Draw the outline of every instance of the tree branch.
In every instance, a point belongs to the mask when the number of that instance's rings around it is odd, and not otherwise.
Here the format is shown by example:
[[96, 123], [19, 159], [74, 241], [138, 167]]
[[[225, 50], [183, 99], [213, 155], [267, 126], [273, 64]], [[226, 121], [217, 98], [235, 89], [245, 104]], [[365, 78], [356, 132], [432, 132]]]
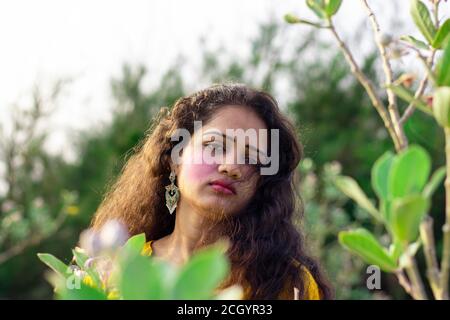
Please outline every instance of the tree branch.
[[1, 253], [0, 254], [0, 265], [4, 263], [8, 260], [21, 253], [27, 248], [38, 244], [52, 235], [62, 226], [67, 216], [63, 209], [59, 214], [55, 221], [55, 223], [52, 229], [49, 233], [45, 234], [36, 234], [21, 242], [11, 247], [7, 250]]
[[433, 227], [433, 219], [428, 215], [421, 224], [420, 229], [420, 233], [424, 248], [424, 252], [427, 266], [427, 275], [434, 297], [438, 300], [442, 300], [442, 290], [440, 280], [439, 268], [436, 255]]
[[375, 15], [372, 10], [368, 4], [367, 0], [361, 0], [364, 7], [368, 13], [369, 18], [371, 22], [376, 44], [380, 53], [383, 69], [385, 75], [386, 89], [388, 100], [388, 109], [394, 130], [398, 139], [399, 146], [401, 150], [402, 150], [408, 146], [408, 142], [405, 135], [404, 131], [399, 121], [399, 114], [397, 104], [397, 100], [396, 96], [392, 90], [390, 86], [393, 81], [393, 74], [392, 69], [385, 47], [382, 43], [381, 38], [381, 32], [380, 27]]
[[422, 280], [416, 264], [415, 259], [408, 253], [405, 255], [407, 263], [405, 267], [408, 277], [410, 280], [412, 285], [412, 289], [411, 292], [414, 299], [419, 300], [427, 300], [427, 298]]
[[370, 100], [382, 119], [394, 143], [395, 147], [397, 151], [401, 150], [397, 135], [394, 130], [391, 120], [381, 99], [377, 93], [375, 87], [373, 83], [362, 71], [359, 67], [349, 49], [339, 36], [335, 28], [331, 19], [328, 19], [329, 27], [333, 35], [337, 41], [346, 59], [350, 65], [352, 72], [365, 89], [369, 96]]

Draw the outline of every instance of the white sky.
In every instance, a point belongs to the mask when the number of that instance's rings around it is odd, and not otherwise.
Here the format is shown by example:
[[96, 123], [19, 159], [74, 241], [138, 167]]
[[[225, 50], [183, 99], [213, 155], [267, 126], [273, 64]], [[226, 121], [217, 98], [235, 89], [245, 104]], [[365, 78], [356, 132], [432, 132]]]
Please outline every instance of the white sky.
[[[271, 12], [281, 19], [286, 12], [293, 12], [308, 18], [315, 18], [306, 8], [303, 0], [229, 0], [225, 1], [209, 0], [153, 0], [149, 1], [137, 0], [118, 1], [110, 0], [81, 0], [75, 1], [47, 0], [31, 1], [0, 1], [0, 123], [5, 121], [13, 103], [29, 99], [33, 83], [39, 83], [44, 89], [49, 88], [52, 82], [62, 77], [74, 77], [74, 82], [68, 86], [61, 101], [59, 110], [50, 123], [53, 133], [50, 149], [55, 152], [61, 152], [72, 129], [86, 129], [108, 119], [108, 109], [111, 105], [110, 88], [110, 77], [119, 75], [123, 62], [144, 63], [147, 67], [152, 81], [156, 81], [161, 74], [173, 63], [173, 59], [180, 53], [187, 55], [189, 64], [199, 58], [198, 41], [200, 36], [206, 35], [210, 46], [217, 47], [220, 43], [238, 54], [246, 54], [241, 51], [248, 48], [247, 41], [258, 32], [258, 23], [267, 21]], [[359, 0], [344, 0], [342, 11], [338, 14], [337, 23], [344, 34], [350, 34], [365, 15]], [[392, 6], [385, 6], [388, 0], [373, 0], [374, 9], [382, 10], [384, 19], [399, 18], [411, 26], [408, 16], [409, 0], [392, 0], [406, 7], [394, 10]]]

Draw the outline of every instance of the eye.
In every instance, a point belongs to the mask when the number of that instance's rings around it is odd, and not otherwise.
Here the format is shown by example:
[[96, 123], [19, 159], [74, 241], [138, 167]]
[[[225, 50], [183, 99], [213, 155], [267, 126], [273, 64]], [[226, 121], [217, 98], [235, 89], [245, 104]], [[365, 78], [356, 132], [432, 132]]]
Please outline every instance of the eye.
[[214, 153], [219, 152], [223, 152], [224, 150], [223, 145], [221, 143], [214, 141], [208, 141], [203, 143], [203, 146], [207, 147], [208, 149], [212, 149], [212, 150]]

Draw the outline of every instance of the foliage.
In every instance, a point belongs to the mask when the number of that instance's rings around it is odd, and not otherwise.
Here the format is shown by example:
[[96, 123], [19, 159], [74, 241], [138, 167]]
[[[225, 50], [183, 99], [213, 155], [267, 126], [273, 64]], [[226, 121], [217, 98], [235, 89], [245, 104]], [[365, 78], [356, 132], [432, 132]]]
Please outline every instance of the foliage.
[[[93, 257], [89, 256], [86, 250], [77, 247], [73, 251], [76, 264], [68, 266], [51, 254], [38, 254], [39, 259], [54, 271], [47, 277], [55, 288], [55, 294], [58, 299], [93, 300], [159, 300], [196, 299], [237, 299], [241, 297], [243, 291], [237, 286], [232, 286], [218, 293], [214, 290], [229, 272], [229, 264], [224, 254], [226, 243], [217, 243], [202, 250], [193, 255], [186, 264], [180, 267], [142, 254], [145, 243], [145, 234], [140, 234], [132, 237], [122, 246], [115, 248], [108, 246], [109, 252], [104, 251]], [[113, 235], [108, 231], [108, 236]]]

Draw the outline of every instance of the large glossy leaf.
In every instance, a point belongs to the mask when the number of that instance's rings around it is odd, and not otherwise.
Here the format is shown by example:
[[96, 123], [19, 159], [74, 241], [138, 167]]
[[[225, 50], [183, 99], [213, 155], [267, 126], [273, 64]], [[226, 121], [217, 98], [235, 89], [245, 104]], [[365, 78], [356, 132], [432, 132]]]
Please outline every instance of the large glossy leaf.
[[433, 43], [434, 38], [436, 33], [435, 27], [431, 19], [429, 10], [423, 2], [419, 0], [411, 0], [411, 9], [410, 11], [414, 22], [425, 38], [430, 44]]
[[372, 168], [371, 173], [371, 178], [372, 186], [374, 190], [380, 199], [387, 199], [389, 195], [388, 186], [389, 188], [388, 179], [390, 169], [394, 159], [394, 155], [391, 151], [387, 151], [375, 162]]
[[392, 258], [385, 248], [381, 246], [374, 236], [366, 229], [361, 228], [354, 230], [339, 232], [339, 242], [346, 248], [352, 252], [360, 256], [366, 263], [376, 265], [386, 272], [394, 272], [397, 267], [396, 261]]
[[404, 242], [410, 243], [416, 240], [419, 234], [419, 229], [421, 221], [428, 211], [430, 207], [430, 200], [418, 194], [416, 195], [409, 195], [402, 198], [393, 200], [392, 209], [392, 230], [398, 240]]
[[431, 161], [427, 152], [421, 147], [417, 145], [412, 145], [395, 157], [391, 167], [389, 178], [389, 191], [392, 198], [399, 198], [411, 194], [421, 193], [428, 179], [431, 168]]
[[224, 254], [224, 248], [219, 245], [214, 245], [214, 246], [204, 249], [193, 256], [189, 262], [184, 266], [179, 275], [174, 288], [174, 299], [208, 299], [212, 297], [215, 289], [225, 277], [229, 271], [229, 264]]
[[382, 221], [379, 213], [372, 203], [367, 197], [364, 192], [359, 186], [357, 182], [353, 178], [346, 176], [337, 176], [334, 182], [337, 188], [338, 188], [345, 194], [356, 202], [360, 207], [364, 209], [372, 215], [377, 220]]

